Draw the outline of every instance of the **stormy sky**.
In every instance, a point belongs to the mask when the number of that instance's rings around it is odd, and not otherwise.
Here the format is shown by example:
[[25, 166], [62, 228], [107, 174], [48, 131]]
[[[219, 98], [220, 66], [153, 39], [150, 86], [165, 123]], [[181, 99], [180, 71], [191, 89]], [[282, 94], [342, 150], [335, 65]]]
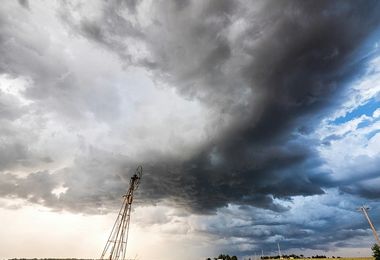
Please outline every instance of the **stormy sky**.
[[[0, 257], [98, 257], [123, 194], [136, 167], [141, 164], [145, 172], [137, 194], [133, 219], [135, 241], [129, 250], [145, 259], [199, 259], [223, 252], [243, 256], [265, 253], [274, 254], [279, 242], [284, 253], [366, 255], [374, 241], [365, 219], [355, 209], [363, 204], [369, 205], [375, 226], [379, 226], [380, 208], [380, 1], [229, 1], [225, 0], [189, 1], [110, 0], [106, 1], [7, 1], [0, 8], [0, 221], [20, 227], [0, 230], [0, 238], [8, 241], [6, 247], [0, 249]], [[87, 241], [86, 251], [78, 246], [70, 252], [61, 248], [76, 239]], [[56, 227], [61, 236], [46, 243], [43, 238], [31, 239], [50, 232]], [[149, 252], [144, 250], [143, 243], [153, 246]], [[26, 239], [28, 247], [17, 248]]]

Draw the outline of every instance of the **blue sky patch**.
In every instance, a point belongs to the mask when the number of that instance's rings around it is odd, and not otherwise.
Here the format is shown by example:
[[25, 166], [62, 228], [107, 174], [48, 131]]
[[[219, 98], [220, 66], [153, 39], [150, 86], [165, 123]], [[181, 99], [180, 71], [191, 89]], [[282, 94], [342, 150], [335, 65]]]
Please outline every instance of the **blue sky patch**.
[[[331, 124], [338, 125], [345, 123], [361, 116], [364, 115], [371, 117], [373, 113], [376, 109], [380, 108], [380, 101], [375, 97], [371, 98], [368, 102], [364, 104], [359, 106], [352, 111], [348, 113], [344, 116], [337, 118], [331, 122]], [[362, 122], [361, 125], [359, 123], [359, 128], [364, 127], [369, 125], [369, 122]]]

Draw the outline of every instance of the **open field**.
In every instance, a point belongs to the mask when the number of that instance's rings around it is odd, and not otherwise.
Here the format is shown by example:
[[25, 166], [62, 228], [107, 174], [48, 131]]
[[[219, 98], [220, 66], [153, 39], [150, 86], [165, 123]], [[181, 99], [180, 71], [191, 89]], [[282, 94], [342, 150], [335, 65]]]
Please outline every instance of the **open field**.
[[[339, 258], [298, 258], [293, 260], [309, 260], [313, 259], [318, 260], [330, 260], [334, 259], [341, 260], [375, 260], [374, 257], [343, 257]], [[99, 260], [97, 259], [85, 259], [67, 258], [12, 258], [7, 260]], [[273, 258], [273, 260], [278, 260], [278, 258]], [[287, 260], [290, 258], [285, 258], [282, 260]], [[248, 259], [246, 258], [237, 258], [240, 259]], [[210, 258], [213, 259], [215, 258]]]
[[330, 259], [345, 260], [374, 260], [374, 257], [343, 257], [339, 258], [299, 258], [295, 260], [308, 260], [312, 259], [319, 260], [328, 259], [332, 260]]
[[[295, 258], [291, 260], [325, 260], [329, 259], [330, 260], [334, 259], [339, 260], [375, 260], [375, 258], [373, 257], [339, 257], [331, 258], [333, 257], [325, 258], [314, 258], [311, 257], [307, 258]], [[268, 260], [279, 260], [279, 258], [268, 258], [270, 259], [265, 259]], [[283, 258], [283, 260], [288, 260], [291, 258]]]
[[340, 258], [338, 259], [345, 260], [374, 260], [374, 257], [359, 257], [355, 258]]

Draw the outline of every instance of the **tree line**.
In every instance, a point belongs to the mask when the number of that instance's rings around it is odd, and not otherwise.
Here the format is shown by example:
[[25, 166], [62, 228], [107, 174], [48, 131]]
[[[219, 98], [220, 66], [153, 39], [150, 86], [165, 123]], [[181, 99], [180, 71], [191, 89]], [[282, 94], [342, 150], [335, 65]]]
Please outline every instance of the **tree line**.
[[[283, 255], [280, 257], [279, 255], [271, 256], [263, 256], [259, 258], [262, 259], [281, 259], [279, 258], [288, 259], [304, 259], [309, 258], [307, 259], [312, 259], [317, 258], [315, 259], [326, 258], [330, 258], [325, 255], [318, 255], [307, 257], [301, 254], [302, 255], [289, 254], [291, 255]], [[342, 258], [339, 256], [335, 257], [335, 256], [330, 257], [333, 258]]]
[[[221, 254], [217, 257], [212, 258], [215, 260], [219, 259], [226, 260], [237, 260], [239, 259], [235, 256], [229, 256], [228, 254], [224, 255], [226, 254]], [[212, 260], [211, 258], [207, 258], [206, 260]]]

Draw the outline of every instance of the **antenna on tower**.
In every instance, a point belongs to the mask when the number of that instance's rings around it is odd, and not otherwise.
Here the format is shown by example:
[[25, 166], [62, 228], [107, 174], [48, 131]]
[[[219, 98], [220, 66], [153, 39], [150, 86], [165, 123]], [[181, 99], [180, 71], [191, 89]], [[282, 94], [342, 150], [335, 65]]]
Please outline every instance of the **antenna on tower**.
[[140, 183], [142, 175], [142, 166], [138, 166], [134, 174], [131, 178], [128, 191], [123, 197], [124, 199], [116, 220], [114, 224], [103, 251], [100, 259], [117, 260], [125, 260], [126, 251], [129, 232], [130, 220], [133, 197], [134, 191], [136, 191]]
[[363, 205], [362, 207], [358, 208], [358, 211], [361, 211], [363, 213], [367, 220], [369, 224], [371, 229], [372, 229], [373, 234], [376, 240], [378, 245], [380, 246], [380, 240], [375, 228], [369, 216], [367, 211], [370, 209], [368, 206]]

